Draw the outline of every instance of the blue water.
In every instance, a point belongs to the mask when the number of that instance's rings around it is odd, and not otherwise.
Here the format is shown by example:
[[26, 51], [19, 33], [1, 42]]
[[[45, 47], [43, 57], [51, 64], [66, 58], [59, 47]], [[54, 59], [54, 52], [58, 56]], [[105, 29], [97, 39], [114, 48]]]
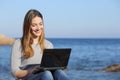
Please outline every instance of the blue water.
[[[107, 67], [108, 65], [115, 64], [120, 64], [120, 39], [51, 39], [53, 38], [49, 39], [54, 45], [55, 48], [72, 48], [72, 52], [71, 53], [69, 62], [68, 66], [68, 70], [66, 70], [66, 72], [72, 80], [120, 80], [120, 72], [100, 72], [96, 71], [96, 70]], [[15, 79], [11, 76], [10, 69], [10, 62], [11, 46], [0, 46], [0, 80], [13, 80]]]

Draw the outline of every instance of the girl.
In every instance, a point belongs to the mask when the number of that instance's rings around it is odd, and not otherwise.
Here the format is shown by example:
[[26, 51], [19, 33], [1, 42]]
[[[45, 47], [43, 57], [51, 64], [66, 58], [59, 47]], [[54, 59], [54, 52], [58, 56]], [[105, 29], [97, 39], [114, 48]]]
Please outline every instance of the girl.
[[67, 76], [63, 70], [56, 70], [52, 73], [48, 70], [41, 72], [37, 74], [32, 74], [32, 72], [36, 69], [39, 64], [40, 64], [43, 52], [44, 49], [47, 48], [53, 48], [53, 46], [51, 42], [45, 39], [44, 34], [44, 27], [43, 18], [42, 14], [39, 11], [32, 9], [30, 10], [29, 10], [25, 16], [23, 26], [23, 36], [19, 39], [17, 39], [14, 43], [12, 50], [11, 59], [11, 70], [13, 75], [16, 79], [25, 80], [69, 80]]

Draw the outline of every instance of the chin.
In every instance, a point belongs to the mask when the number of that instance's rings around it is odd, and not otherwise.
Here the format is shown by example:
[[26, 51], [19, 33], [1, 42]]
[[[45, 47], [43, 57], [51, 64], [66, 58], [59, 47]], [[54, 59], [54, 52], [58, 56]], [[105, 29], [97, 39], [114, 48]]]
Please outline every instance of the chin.
[[38, 37], [42, 34], [40, 33], [33, 33], [34, 38], [35, 37]]
[[41, 35], [39, 34], [34, 35], [37, 37], [38, 37]]

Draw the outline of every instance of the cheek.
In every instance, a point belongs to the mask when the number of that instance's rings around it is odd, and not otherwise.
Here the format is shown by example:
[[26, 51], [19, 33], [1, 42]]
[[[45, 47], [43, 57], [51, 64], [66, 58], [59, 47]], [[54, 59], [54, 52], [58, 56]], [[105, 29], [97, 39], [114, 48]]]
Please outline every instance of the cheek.
[[30, 33], [33, 34], [34, 34], [35, 29], [33, 28], [31, 28]]
[[31, 29], [32, 32], [36, 30], [35, 29], [33, 26]]
[[41, 29], [45, 28], [43, 27], [45, 26], [41, 26]]
[[40, 29], [43, 29], [43, 27], [42, 25]]

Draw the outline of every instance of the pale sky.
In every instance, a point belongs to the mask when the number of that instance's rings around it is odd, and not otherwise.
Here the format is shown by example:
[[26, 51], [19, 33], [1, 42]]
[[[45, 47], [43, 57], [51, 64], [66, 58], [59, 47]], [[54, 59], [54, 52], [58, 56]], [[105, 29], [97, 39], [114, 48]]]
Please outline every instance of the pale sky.
[[40, 11], [43, 14], [45, 27], [45, 34], [47, 38], [120, 38], [120, 0], [1, 0], [0, 3], [0, 33], [4, 34], [10, 37], [21, 37], [22, 35], [22, 30], [23, 20], [26, 13], [29, 9], [36, 9]]

